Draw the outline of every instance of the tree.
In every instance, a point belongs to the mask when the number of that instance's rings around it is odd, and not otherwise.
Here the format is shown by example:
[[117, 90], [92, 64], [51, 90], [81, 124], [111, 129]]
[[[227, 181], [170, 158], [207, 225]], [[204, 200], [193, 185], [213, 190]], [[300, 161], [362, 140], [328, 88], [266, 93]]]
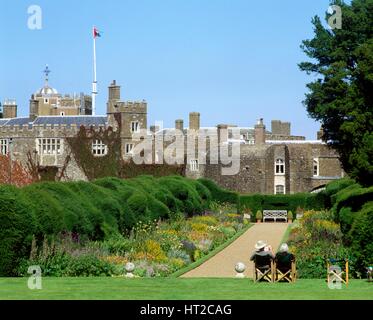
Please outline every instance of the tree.
[[[373, 180], [373, 67], [373, 0], [353, 0], [349, 6], [340, 0], [335, 0], [330, 4], [340, 6], [342, 10], [342, 29], [333, 29], [323, 26], [320, 18], [316, 15], [312, 21], [314, 28], [314, 38], [310, 40], [305, 40], [301, 47], [311, 61], [299, 63], [300, 69], [308, 74], [315, 74], [317, 79], [307, 85], [309, 91], [304, 102], [310, 117], [321, 122], [324, 132], [323, 138], [332, 147], [338, 151], [344, 169], [349, 175], [365, 185], [371, 185]], [[330, 18], [331, 14], [326, 14], [326, 20]]]
[[19, 163], [18, 161], [14, 160], [10, 163], [9, 155], [3, 156], [5, 155], [0, 155], [0, 184], [11, 184], [20, 187], [33, 183], [34, 179], [28, 170]]

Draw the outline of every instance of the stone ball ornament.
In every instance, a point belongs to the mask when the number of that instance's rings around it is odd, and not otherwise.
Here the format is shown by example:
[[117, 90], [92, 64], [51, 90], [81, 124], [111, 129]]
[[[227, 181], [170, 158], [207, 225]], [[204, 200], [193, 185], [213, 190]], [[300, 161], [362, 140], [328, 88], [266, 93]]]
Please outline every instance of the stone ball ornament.
[[246, 267], [244, 263], [240, 262], [238, 262], [235, 266], [235, 271], [237, 272], [236, 277], [239, 278], [243, 278], [245, 277], [244, 273], [246, 269]]
[[132, 278], [134, 277], [133, 272], [135, 269], [135, 265], [133, 263], [129, 262], [125, 264], [126, 275], [124, 275], [128, 278]]

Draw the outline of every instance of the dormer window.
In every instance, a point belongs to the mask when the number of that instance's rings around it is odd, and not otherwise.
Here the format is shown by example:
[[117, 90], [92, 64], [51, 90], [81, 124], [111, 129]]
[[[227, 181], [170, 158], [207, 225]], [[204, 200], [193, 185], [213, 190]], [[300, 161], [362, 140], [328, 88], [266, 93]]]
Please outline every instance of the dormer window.
[[285, 163], [283, 159], [277, 159], [275, 163], [275, 174], [278, 175], [284, 175], [285, 173]]

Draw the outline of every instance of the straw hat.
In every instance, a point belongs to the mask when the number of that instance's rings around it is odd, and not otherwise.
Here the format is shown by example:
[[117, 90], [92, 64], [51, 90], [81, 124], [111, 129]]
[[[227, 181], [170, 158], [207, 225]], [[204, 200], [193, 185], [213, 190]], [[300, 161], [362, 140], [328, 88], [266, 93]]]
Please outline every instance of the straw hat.
[[262, 249], [268, 245], [264, 242], [266, 241], [259, 240], [255, 245], [255, 249], [258, 250]]

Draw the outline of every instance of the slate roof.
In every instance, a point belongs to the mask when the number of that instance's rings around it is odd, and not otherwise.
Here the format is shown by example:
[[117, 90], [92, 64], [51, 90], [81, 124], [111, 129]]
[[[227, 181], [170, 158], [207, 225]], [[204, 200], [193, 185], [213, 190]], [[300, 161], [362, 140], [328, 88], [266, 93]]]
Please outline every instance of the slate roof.
[[105, 126], [107, 123], [107, 116], [39, 116], [32, 122], [30, 118], [20, 118], [4, 119], [0, 119], [0, 127], [5, 125], [14, 126], [18, 126], [29, 125], [30, 128], [34, 125], [45, 125], [49, 124], [55, 126], [63, 124], [68, 127], [73, 124], [77, 125], [79, 127], [83, 125], [88, 127], [91, 126]]
[[44, 125], [48, 124], [53, 125], [65, 125], [69, 126], [75, 123], [78, 127], [81, 126], [101, 126], [99, 125], [105, 126], [107, 123], [107, 115], [103, 116], [41, 116], [35, 119], [33, 124], [38, 125]]

